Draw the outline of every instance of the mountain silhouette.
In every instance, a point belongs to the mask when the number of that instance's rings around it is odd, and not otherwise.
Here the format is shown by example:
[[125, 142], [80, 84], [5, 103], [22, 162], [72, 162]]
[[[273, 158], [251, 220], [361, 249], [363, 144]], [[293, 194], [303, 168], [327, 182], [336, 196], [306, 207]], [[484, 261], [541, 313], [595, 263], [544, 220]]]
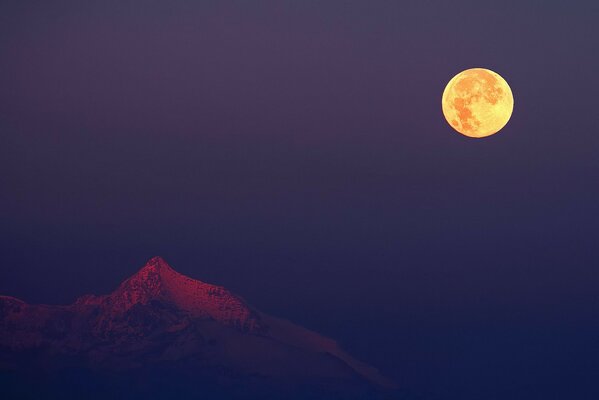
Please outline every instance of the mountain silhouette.
[[161, 257], [154, 257], [147, 264], [110, 294], [101, 296], [86, 295], [67, 306], [32, 305], [15, 298], [0, 295], [0, 381], [7, 393], [16, 398], [197, 398], [340, 398], [375, 398], [388, 396], [394, 386], [373, 368], [355, 359], [345, 352], [332, 340], [287, 321], [267, 315], [251, 307], [243, 299], [224, 288], [189, 278], [175, 271]]

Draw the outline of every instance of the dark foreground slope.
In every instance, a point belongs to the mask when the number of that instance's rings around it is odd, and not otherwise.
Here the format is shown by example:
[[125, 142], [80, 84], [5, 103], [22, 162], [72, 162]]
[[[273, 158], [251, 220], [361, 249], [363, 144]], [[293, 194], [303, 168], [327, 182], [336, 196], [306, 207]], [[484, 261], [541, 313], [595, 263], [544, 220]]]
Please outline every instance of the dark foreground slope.
[[233, 399], [274, 398], [302, 399], [307, 398], [371, 399], [392, 397], [392, 385], [374, 369], [356, 360], [339, 348], [334, 341], [286, 321], [263, 314], [246, 304], [244, 300], [223, 288], [188, 278], [176, 272], [161, 258], [155, 257], [108, 296], [83, 296], [70, 306], [30, 305], [12, 297], [0, 297], [0, 375], [3, 398], [133, 398], [146, 399], [179, 398]]

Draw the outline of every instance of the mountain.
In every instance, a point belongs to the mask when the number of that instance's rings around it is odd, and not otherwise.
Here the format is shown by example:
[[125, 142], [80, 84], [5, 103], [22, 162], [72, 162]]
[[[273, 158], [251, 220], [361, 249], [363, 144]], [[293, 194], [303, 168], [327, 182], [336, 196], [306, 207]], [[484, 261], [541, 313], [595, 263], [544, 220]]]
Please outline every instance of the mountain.
[[209, 399], [227, 398], [375, 398], [388, 395], [393, 385], [373, 368], [358, 361], [345, 352], [332, 340], [287, 321], [264, 314], [247, 304], [243, 299], [224, 288], [189, 278], [175, 271], [161, 257], [155, 257], [111, 293], [103, 296], [86, 295], [66, 306], [30, 305], [13, 297], [0, 296], [0, 383], [16, 398], [121, 398], [193, 398], [209, 395]]

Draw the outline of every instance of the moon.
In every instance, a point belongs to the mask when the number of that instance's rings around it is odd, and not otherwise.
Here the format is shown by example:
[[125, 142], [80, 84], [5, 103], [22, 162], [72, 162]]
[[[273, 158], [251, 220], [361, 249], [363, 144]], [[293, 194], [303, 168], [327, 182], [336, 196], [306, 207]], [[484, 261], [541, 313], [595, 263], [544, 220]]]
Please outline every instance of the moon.
[[507, 82], [497, 73], [488, 69], [480, 68], [472, 68], [459, 73], [450, 80], [443, 93], [442, 100], [442, 108], [445, 118], [451, 127], [463, 135], [474, 138], [483, 138], [494, 134], [501, 130], [508, 122], [512, 114], [514, 102], [512, 91]]

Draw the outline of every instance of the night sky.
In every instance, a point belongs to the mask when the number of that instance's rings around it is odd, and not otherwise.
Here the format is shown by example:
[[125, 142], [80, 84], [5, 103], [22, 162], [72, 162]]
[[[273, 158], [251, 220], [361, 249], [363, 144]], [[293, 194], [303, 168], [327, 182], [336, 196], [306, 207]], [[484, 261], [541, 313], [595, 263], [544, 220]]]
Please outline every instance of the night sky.
[[[338, 340], [351, 354], [379, 368], [408, 391], [436, 399], [599, 399], [599, 1], [295, 1], [247, 2], [172, 0], [45, 1], [1, 0], [0, 11], [0, 293], [35, 303], [67, 304], [83, 293], [107, 293], [154, 255], [162, 255], [176, 270], [197, 279], [225, 286], [265, 312], [286, 318]], [[501, 74], [513, 89], [515, 104], [513, 118], [499, 134], [480, 140], [465, 138], [451, 129], [441, 114], [441, 95], [448, 80], [460, 70], [483, 66]]]

